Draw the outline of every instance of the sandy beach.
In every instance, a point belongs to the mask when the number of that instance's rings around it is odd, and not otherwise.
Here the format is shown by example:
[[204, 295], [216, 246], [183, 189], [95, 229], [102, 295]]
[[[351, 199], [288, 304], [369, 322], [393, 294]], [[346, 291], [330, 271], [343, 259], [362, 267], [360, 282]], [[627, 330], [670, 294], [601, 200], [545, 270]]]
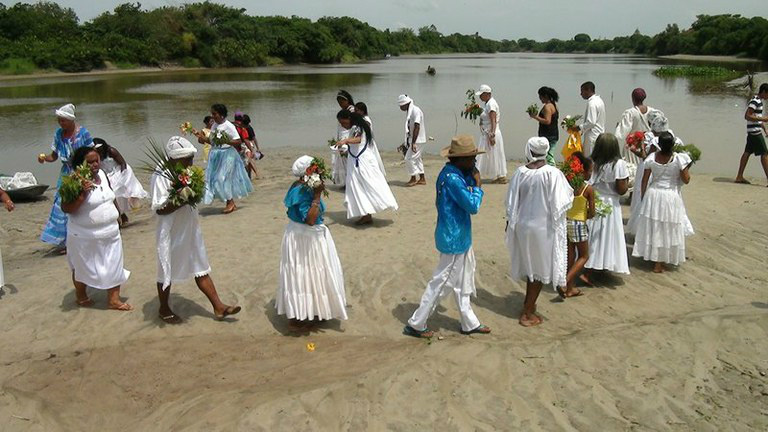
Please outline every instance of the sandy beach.
[[284, 149], [270, 153], [259, 165], [262, 177], [255, 182], [255, 192], [232, 215], [222, 215], [223, 203], [201, 208], [203, 231], [217, 287], [224, 301], [241, 304], [243, 312], [226, 322], [215, 322], [209, 304], [191, 281], [173, 286], [172, 305], [185, 322], [175, 327], [162, 324], [157, 315], [154, 221], [147, 207], [131, 214], [131, 224], [122, 232], [126, 266], [133, 273], [121, 293], [136, 309], [128, 313], [105, 310], [105, 293], [95, 292], [96, 308], [76, 308], [66, 257], [54, 255], [38, 238], [53, 199], [18, 204], [16, 212], [0, 214], [0, 237], [7, 284], [0, 299], [3, 321], [0, 345], [0, 422], [2, 431], [283, 431], [406, 431], [429, 430], [456, 431], [759, 431], [768, 429], [768, 277], [765, 270], [768, 242], [766, 186], [762, 177], [749, 187], [692, 170], [693, 178], [683, 196], [697, 234], [687, 240], [687, 263], [659, 276], [644, 262], [631, 259], [631, 276], [598, 278], [598, 287], [585, 289], [586, 296], [560, 302], [552, 289], [543, 290], [538, 307], [546, 322], [530, 330], [517, 325], [525, 284], [508, 278], [509, 256], [503, 241], [505, 185], [488, 184], [482, 208], [473, 221], [475, 251], [478, 263], [475, 313], [494, 332], [487, 336], [461, 336], [454, 301], [446, 298], [429, 323], [441, 335], [430, 342], [402, 336], [402, 327], [416, 306], [439, 257], [432, 241], [435, 223], [434, 179], [445, 161], [434, 155], [426, 159], [428, 187], [403, 188], [407, 179], [395, 153], [384, 153], [391, 185], [401, 210], [376, 216], [374, 226], [359, 228], [346, 220], [342, 192], [332, 186], [326, 216], [344, 268], [350, 320], [331, 321], [309, 335], [292, 335], [274, 309], [281, 241], [286, 220], [282, 199], [291, 181], [290, 166], [301, 150]]

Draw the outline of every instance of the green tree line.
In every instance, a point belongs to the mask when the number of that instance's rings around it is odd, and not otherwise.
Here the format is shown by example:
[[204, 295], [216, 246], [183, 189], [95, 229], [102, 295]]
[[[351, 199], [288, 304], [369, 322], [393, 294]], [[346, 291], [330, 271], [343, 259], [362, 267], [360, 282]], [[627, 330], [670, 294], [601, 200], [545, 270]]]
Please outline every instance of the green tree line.
[[325, 17], [314, 21], [296, 16], [250, 16], [243, 10], [208, 1], [146, 10], [138, 3], [125, 3], [82, 24], [72, 9], [64, 8], [53, 2], [18, 3], [10, 7], [0, 4], [0, 68], [4, 70], [54, 69], [69, 72], [86, 71], [103, 67], [107, 61], [122, 67], [174, 64], [190, 67], [245, 67], [281, 63], [335, 63], [381, 58], [387, 55], [434, 53], [484, 53], [525, 51], [563, 53], [579, 52], [598, 53], [629, 53], [659, 55], [683, 53], [692, 54], [742, 55], [768, 60], [768, 20], [761, 17], [747, 18], [736, 15], [699, 16], [690, 29], [681, 31], [674, 23], [655, 36], [642, 35], [636, 30], [633, 35], [606, 39], [592, 39], [588, 34], [579, 34], [570, 40], [553, 39], [543, 42], [526, 39], [497, 41], [477, 35], [443, 34], [433, 25], [417, 29], [379, 30], [359, 20], [348, 17]]

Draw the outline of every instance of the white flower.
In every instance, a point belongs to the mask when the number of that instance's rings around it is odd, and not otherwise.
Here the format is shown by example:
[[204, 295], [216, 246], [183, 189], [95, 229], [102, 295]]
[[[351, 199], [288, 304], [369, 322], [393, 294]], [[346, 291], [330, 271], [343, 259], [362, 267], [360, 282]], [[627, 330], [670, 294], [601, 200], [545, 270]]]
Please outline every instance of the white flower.
[[322, 184], [322, 180], [319, 174], [317, 173], [313, 173], [312, 175], [308, 176], [304, 176], [306, 184], [311, 188], [314, 189], [318, 188]]
[[191, 201], [189, 200], [195, 196], [195, 195], [194, 191], [190, 188], [188, 187], [184, 187], [178, 192], [178, 196], [183, 200], [186, 202]]

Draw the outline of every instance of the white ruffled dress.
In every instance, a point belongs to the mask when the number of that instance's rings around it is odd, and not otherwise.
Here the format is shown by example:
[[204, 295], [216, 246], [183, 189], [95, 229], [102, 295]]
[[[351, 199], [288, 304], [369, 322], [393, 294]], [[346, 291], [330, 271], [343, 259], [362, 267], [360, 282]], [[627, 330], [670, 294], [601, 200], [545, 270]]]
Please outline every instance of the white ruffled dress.
[[139, 206], [141, 200], [147, 198], [148, 194], [136, 177], [130, 165], [127, 165], [125, 170], [122, 170], [120, 166], [113, 158], [109, 157], [101, 160], [101, 169], [106, 172], [115, 195], [118, 207], [121, 214], [125, 214], [126, 212]]
[[344, 204], [347, 211], [347, 218], [349, 219], [377, 213], [387, 210], [398, 210], [398, 204], [381, 170], [373, 141], [366, 146], [366, 137], [365, 133], [352, 132], [361, 137], [361, 142], [357, 144], [349, 144], [349, 154], [347, 158], [345, 200]]
[[613, 209], [610, 215], [603, 217], [593, 217], [587, 221], [589, 232], [589, 258], [584, 268], [596, 270], [605, 270], [617, 273], [630, 274], [623, 226], [622, 211], [620, 201], [620, 196], [617, 192], [615, 186], [616, 180], [629, 179], [629, 173], [627, 164], [622, 158], [613, 163], [609, 163], [602, 166], [599, 171], [594, 173], [590, 181], [594, 190], [598, 192], [599, 198], [605, 203], [611, 205]]

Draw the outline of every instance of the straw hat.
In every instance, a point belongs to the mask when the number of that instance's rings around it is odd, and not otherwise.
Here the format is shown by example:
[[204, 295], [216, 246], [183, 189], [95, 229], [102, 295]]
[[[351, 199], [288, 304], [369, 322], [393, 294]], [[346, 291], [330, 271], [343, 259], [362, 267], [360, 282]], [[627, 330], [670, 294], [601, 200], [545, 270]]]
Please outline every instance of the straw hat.
[[478, 150], [475, 144], [474, 139], [471, 135], [457, 135], [452, 138], [451, 145], [442, 149], [440, 154], [444, 157], [458, 157], [473, 156], [484, 153], [485, 151]]

